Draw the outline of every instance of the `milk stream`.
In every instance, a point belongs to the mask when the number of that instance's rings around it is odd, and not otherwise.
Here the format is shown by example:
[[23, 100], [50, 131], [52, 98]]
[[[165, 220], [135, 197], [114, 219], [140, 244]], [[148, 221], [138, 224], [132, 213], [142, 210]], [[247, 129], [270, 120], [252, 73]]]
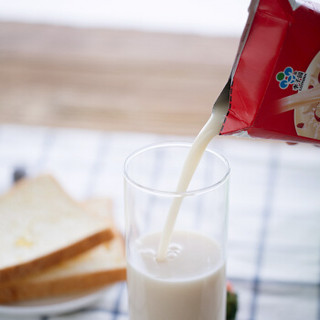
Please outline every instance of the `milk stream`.
[[[226, 113], [225, 108], [214, 108], [214, 111], [194, 141], [185, 161], [182, 170], [176, 189], [176, 193], [181, 193], [186, 192], [195, 171], [208, 144], [215, 136], [219, 135]], [[157, 261], [165, 261], [167, 250], [170, 243], [175, 223], [181, 204], [183, 197], [179, 197], [174, 199], [169, 210], [158, 248], [157, 257]]]

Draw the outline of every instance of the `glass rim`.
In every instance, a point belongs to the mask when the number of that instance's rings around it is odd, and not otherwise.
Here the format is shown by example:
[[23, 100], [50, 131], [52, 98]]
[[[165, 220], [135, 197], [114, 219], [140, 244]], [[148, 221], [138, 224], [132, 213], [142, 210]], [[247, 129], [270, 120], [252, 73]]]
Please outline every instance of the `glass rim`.
[[190, 148], [192, 145], [192, 143], [184, 142], [178, 142], [164, 142], [151, 144], [136, 150], [129, 155], [126, 159], [124, 163], [123, 170], [125, 180], [135, 187], [148, 193], [150, 193], [163, 196], [176, 197], [180, 198], [184, 197], [193, 196], [209, 192], [215, 189], [219, 186], [226, 182], [229, 177], [231, 169], [228, 161], [223, 155], [218, 152], [214, 151], [208, 147], [205, 150], [205, 151], [215, 156], [221, 160], [224, 164], [226, 168], [225, 174], [216, 182], [205, 187], [183, 192], [161, 190], [154, 188], [149, 187], [139, 183], [134, 180], [128, 173], [128, 167], [131, 161], [132, 160], [139, 155], [147, 151], [160, 148], [169, 147], [181, 147]]

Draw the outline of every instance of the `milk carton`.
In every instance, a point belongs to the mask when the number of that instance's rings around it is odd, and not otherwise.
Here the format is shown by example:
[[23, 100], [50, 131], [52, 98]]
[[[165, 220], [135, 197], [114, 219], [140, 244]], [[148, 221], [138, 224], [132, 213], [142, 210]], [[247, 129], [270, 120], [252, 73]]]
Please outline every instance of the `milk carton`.
[[244, 30], [229, 81], [222, 94], [228, 96], [228, 105], [224, 122], [219, 134], [232, 134], [247, 135], [255, 137], [278, 139], [294, 142], [305, 142], [320, 144], [320, 4], [311, 1], [275, 0], [253, 0], [250, 6], [248, 20]]

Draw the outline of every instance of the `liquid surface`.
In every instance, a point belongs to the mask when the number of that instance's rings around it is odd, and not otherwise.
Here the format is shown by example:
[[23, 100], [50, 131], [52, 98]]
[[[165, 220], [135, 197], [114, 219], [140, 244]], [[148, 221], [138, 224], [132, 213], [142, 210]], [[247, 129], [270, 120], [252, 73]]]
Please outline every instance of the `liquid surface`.
[[128, 262], [127, 271], [128, 281], [130, 282], [129, 291], [130, 320], [225, 320], [225, 269], [221, 251], [217, 243], [206, 237], [197, 233], [184, 231], [175, 231], [172, 236], [172, 241], [167, 252], [165, 262], [156, 260], [157, 247], [161, 234], [157, 233], [148, 235], [138, 240], [136, 244], [138, 254]]
[[172, 240], [166, 253], [165, 261], [158, 261], [156, 258], [156, 252], [161, 234], [157, 233], [151, 234], [137, 241], [137, 249], [138, 255], [136, 259], [137, 265], [141, 268], [143, 272], [156, 279], [170, 281], [177, 281], [201, 276], [209, 273], [218, 268], [222, 263], [222, 256], [220, 247], [213, 241], [205, 236], [195, 232], [183, 231], [175, 231], [172, 236]]

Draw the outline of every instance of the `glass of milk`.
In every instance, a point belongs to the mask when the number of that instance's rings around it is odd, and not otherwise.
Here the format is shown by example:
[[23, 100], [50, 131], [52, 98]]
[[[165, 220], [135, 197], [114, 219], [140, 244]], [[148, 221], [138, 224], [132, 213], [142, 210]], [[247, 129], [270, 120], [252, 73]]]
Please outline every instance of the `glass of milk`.
[[[136, 152], [127, 158], [124, 168], [125, 186], [126, 248], [129, 307], [129, 320], [225, 320], [226, 302], [226, 281], [225, 276], [228, 197], [228, 184], [230, 169], [227, 161], [221, 154], [206, 148], [201, 155], [190, 155], [191, 144], [181, 143], [165, 143], [147, 147]], [[192, 178], [190, 183], [182, 183], [187, 173], [195, 170], [189, 174]]]

